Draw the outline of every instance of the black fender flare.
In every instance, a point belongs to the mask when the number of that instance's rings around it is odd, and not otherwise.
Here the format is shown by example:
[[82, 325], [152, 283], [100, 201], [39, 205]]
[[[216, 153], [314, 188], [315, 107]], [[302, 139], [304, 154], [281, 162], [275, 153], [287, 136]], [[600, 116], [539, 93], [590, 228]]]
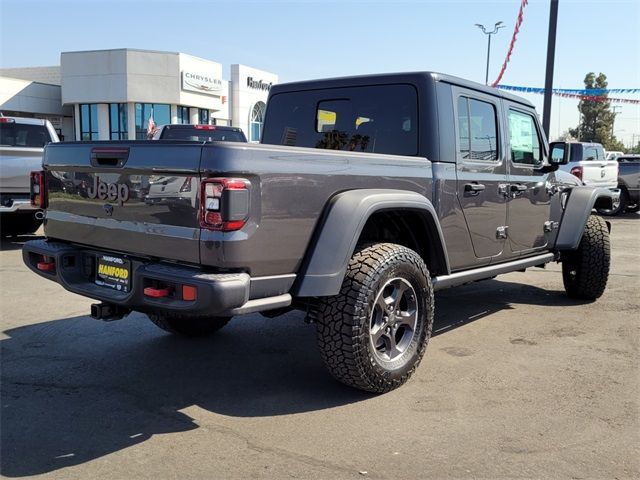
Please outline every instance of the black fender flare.
[[419, 211], [425, 218], [430, 237], [440, 244], [435, 245], [440, 263], [445, 266], [446, 273], [450, 272], [447, 253], [442, 232], [434, 206], [427, 198], [417, 192], [389, 189], [363, 189], [347, 191], [337, 194], [330, 201], [311, 241], [291, 293], [298, 297], [332, 296], [339, 293], [349, 261], [352, 256], [359, 238], [366, 223], [371, 215], [382, 210], [402, 210]]
[[620, 193], [607, 188], [597, 187], [580, 186], [571, 189], [567, 197], [555, 245], [555, 249], [559, 251], [566, 250], [573, 250], [577, 249], [580, 243], [586, 224], [591, 213], [594, 208], [610, 208]]

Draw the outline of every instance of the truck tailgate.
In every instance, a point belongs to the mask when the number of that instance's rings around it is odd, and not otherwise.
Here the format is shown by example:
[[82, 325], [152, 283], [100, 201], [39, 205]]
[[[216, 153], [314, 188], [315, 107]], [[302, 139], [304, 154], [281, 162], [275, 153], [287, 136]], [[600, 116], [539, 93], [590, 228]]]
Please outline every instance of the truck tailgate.
[[0, 147], [0, 191], [3, 193], [28, 193], [30, 188], [29, 181], [30, 171], [41, 170], [43, 150], [42, 148], [6, 147]]
[[583, 169], [583, 181], [586, 185], [593, 186], [599, 186], [603, 187], [616, 188], [618, 183], [618, 163], [615, 159], [611, 161], [601, 160], [582, 161]]
[[129, 142], [73, 142], [46, 146], [44, 157], [48, 197], [45, 225], [45, 233], [49, 238], [69, 241], [111, 251], [122, 251], [143, 256], [198, 263], [200, 230], [198, 218], [199, 176], [201, 145], [194, 143], [169, 143], [154, 141], [133, 141]]

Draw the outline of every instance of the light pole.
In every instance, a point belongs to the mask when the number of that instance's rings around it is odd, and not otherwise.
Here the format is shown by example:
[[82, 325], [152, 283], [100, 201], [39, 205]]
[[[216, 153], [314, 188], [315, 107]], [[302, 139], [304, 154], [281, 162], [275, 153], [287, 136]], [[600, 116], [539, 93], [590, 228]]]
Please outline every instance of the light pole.
[[614, 130], [615, 118], [617, 114], [616, 108], [621, 110], [623, 108], [620, 106], [613, 106], [612, 109], [612, 127], [611, 125], [612, 133], [612, 138], [615, 134]]
[[482, 32], [488, 36], [488, 40], [487, 57], [486, 69], [485, 84], [488, 85], [488, 78], [489, 64], [490, 54], [491, 40], [491, 36], [497, 33], [499, 29], [504, 28], [503, 21], [498, 21], [500, 22], [495, 23], [493, 31], [487, 31], [484, 25], [478, 24], [474, 24], [479, 28], [483, 31]]

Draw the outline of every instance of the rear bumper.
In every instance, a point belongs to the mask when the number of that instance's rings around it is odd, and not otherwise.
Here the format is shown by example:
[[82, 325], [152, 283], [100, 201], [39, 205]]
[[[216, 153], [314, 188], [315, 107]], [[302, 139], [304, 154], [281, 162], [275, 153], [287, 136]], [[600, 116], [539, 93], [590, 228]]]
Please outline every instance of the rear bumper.
[[35, 212], [40, 209], [36, 207], [32, 206], [30, 200], [17, 199], [13, 199], [13, 200], [0, 204], [0, 213], [29, 212]]
[[[126, 293], [96, 284], [96, 257], [107, 252], [81, 248], [64, 243], [45, 240], [34, 240], [25, 243], [23, 247], [23, 261], [34, 273], [60, 284], [68, 291], [128, 309], [146, 312], [157, 312], [168, 311], [190, 315], [200, 315], [221, 316], [244, 312], [238, 310], [249, 302], [251, 281], [249, 274], [244, 273], [209, 274], [195, 268], [144, 262], [130, 257], [131, 265], [130, 279], [131, 291]], [[144, 294], [144, 288], [152, 285], [158, 281], [166, 285], [175, 286], [171, 297], [159, 298], [149, 297]], [[197, 288], [197, 299], [189, 301], [182, 299], [181, 285], [189, 285]], [[47, 271], [38, 270], [37, 263], [42, 261], [42, 256], [50, 257], [55, 263], [55, 269]]]

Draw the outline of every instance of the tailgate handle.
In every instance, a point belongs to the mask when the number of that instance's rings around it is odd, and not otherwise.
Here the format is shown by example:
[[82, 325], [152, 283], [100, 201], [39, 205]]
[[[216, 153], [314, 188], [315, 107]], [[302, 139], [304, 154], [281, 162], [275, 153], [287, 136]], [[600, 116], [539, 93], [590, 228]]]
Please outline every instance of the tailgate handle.
[[93, 166], [110, 167], [114, 167], [118, 168], [124, 166], [128, 159], [129, 153], [129, 147], [96, 147], [91, 150], [91, 163]]

